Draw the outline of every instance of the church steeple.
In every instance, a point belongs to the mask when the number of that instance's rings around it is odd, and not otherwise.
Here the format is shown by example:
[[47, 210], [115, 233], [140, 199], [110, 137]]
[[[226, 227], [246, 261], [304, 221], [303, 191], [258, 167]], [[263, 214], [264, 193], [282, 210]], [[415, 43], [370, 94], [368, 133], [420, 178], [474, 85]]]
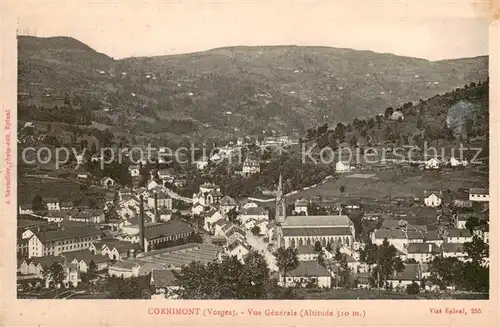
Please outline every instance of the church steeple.
[[283, 190], [282, 180], [282, 176], [280, 172], [276, 195], [276, 212], [275, 216], [277, 227], [277, 248], [281, 247], [282, 235], [281, 225], [285, 222], [286, 218], [286, 201], [285, 196]]

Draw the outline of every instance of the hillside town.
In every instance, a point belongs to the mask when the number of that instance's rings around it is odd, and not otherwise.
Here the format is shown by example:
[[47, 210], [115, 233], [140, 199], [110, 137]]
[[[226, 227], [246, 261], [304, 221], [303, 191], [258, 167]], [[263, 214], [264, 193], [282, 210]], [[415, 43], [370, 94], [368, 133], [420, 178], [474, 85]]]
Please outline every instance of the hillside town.
[[[110, 173], [94, 178], [92, 165], [104, 160], [94, 154], [78, 160], [79, 171], [66, 168], [64, 177], [48, 174], [24, 174], [21, 179], [52, 183], [50, 188], [37, 187], [29, 191], [30, 196], [20, 200], [18, 211], [18, 295], [29, 298], [98, 298], [102, 296], [121, 298], [197, 298], [188, 288], [192, 286], [186, 277], [215, 265], [223, 266], [235, 260], [239, 265], [257, 270], [250, 262], [259, 258], [269, 270], [268, 277], [278, 289], [291, 290], [306, 297], [312, 290], [320, 294], [337, 290], [378, 291], [382, 290], [405, 294], [444, 294], [488, 292], [489, 192], [487, 187], [425, 189], [416, 197], [394, 196], [368, 200], [349, 195], [344, 185], [340, 185], [341, 196], [334, 200], [300, 195], [340, 179], [367, 179], [377, 172], [404, 172], [413, 176], [428, 175], [433, 178], [480, 169], [480, 165], [455, 157], [433, 157], [427, 160], [381, 160], [373, 165], [338, 161], [323, 168], [332, 173], [315, 184], [290, 190], [290, 176], [286, 181], [279, 169], [277, 180], [271, 175], [273, 189], [263, 190], [261, 197], [233, 197], [228, 194], [215, 173], [222, 165], [233, 178], [248, 180], [270, 172], [260, 168], [283, 159], [283, 155], [275, 154], [281, 149], [289, 149], [299, 143], [284, 137], [266, 139], [262, 145], [283, 147], [262, 152], [260, 147], [249, 147], [248, 140], [240, 139], [227, 143], [214, 156], [190, 162], [189, 174], [203, 177], [190, 196], [184, 191], [192, 177], [171, 168], [157, 169], [158, 164], [140, 163], [127, 166], [125, 178], [118, 173]], [[225, 166], [226, 162], [244, 147], [246, 156], [240, 166]], [[67, 187], [68, 181], [78, 185], [78, 191], [61, 192], [55, 197], [54, 189]], [[462, 277], [465, 269], [475, 269], [476, 275]], [[203, 295], [208, 298], [217, 298], [215, 293]], [[273, 156], [265, 157], [267, 151], [273, 152]]]

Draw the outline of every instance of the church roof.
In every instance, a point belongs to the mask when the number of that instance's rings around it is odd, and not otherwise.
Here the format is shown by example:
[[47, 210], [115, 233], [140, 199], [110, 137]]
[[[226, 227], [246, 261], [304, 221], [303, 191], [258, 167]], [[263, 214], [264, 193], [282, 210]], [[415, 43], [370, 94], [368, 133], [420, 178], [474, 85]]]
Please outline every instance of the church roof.
[[326, 215], [322, 216], [291, 216], [287, 217], [283, 226], [286, 227], [336, 227], [345, 226], [345, 227], [353, 225], [352, 221], [350, 219], [347, 215]]
[[309, 227], [305, 228], [283, 228], [283, 237], [295, 237], [300, 236], [304, 237], [309, 236], [352, 236], [351, 231], [349, 227], [334, 227], [326, 228]]

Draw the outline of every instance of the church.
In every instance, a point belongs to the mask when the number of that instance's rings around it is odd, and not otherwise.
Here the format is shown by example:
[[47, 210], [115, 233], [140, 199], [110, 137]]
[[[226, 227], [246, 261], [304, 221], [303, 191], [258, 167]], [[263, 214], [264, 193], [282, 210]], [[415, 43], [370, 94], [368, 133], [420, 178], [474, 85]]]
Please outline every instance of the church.
[[287, 217], [286, 212], [286, 199], [282, 187], [282, 179], [280, 175], [276, 197], [276, 205], [277, 241], [277, 247], [283, 246], [286, 248], [290, 247], [295, 248], [308, 245], [313, 246], [318, 241], [325, 247], [329, 242], [333, 248], [345, 246], [352, 247], [355, 237], [355, 229], [354, 224], [347, 215], [303, 216], [293, 216]]

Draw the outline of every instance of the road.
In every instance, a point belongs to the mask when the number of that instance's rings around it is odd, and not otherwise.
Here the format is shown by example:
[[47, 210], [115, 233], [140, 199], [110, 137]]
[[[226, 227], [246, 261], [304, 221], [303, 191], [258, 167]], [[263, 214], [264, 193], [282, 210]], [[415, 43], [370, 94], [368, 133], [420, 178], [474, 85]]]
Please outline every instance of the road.
[[274, 256], [267, 248], [268, 244], [264, 241], [262, 237], [258, 237], [253, 235], [250, 231], [246, 230], [246, 239], [248, 244], [250, 245], [259, 252], [263, 254], [266, 259], [266, 260], [271, 271], [278, 271], [278, 268], [276, 264], [276, 260]]

